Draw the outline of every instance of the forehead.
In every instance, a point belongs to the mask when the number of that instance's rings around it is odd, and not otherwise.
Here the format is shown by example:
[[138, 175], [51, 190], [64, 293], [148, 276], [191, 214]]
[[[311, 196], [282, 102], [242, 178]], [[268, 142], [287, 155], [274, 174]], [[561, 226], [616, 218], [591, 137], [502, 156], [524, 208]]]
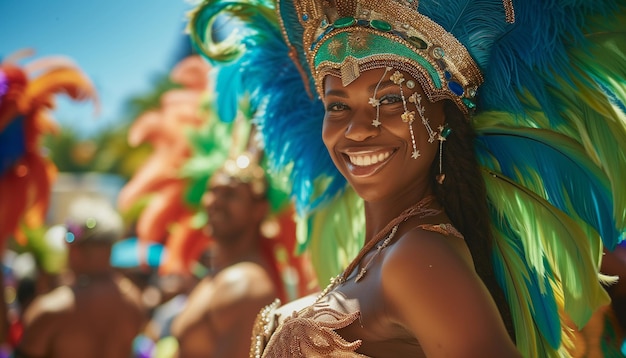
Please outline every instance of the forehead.
[[346, 95], [351, 92], [362, 91], [373, 93], [376, 89], [381, 90], [388, 87], [399, 88], [399, 86], [390, 79], [397, 71], [404, 80], [402, 83], [404, 90], [407, 91], [407, 82], [412, 80], [415, 85], [413, 91], [423, 92], [420, 83], [406, 72], [393, 68], [374, 68], [361, 72], [358, 78], [346, 86], [344, 86], [340, 77], [330, 74], [324, 78], [324, 98], [330, 94], [337, 95]]
[[207, 184], [207, 191], [218, 191], [222, 190], [239, 191], [243, 191], [250, 190], [249, 184], [242, 182], [236, 178], [230, 177], [232, 176], [218, 174], [212, 177]]

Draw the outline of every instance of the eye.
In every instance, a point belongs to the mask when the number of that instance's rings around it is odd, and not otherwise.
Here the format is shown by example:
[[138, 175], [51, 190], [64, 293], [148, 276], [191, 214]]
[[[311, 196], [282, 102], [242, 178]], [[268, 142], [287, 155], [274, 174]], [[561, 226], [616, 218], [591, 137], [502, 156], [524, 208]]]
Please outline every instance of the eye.
[[380, 104], [383, 105], [388, 105], [402, 102], [402, 96], [398, 94], [385, 94], [387, 95], [383, 95], [380, 99]]
[[335, 112], [347, 110], [351, 109], [345, 104], [340, 102], [331, 102], [333, 103], [329, 103], [326, 107], [326, 111], [329, 112]]

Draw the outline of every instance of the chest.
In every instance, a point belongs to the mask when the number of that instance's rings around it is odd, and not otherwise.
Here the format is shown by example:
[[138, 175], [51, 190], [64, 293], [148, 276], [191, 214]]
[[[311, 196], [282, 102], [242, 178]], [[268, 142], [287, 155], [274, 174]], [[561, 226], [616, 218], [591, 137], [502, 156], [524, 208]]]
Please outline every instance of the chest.
[[369, 357], [393, 357], [404, 356], [419, 357], [423, 356], [423, 352], [416, 338], [407, 330], [403, 327], [398, 318], [393, 315], [396, 310], [389, 306], [389, 302], [385, 300], [383, 278], [379, 265], [369, 268], [366, 276], [357, 283], [354, 279], [354, 274], [344, 283], [339, 285], [310, 307], [313, 312], [313, 316], [322, 312], [331, 312], [334, 316], [317, 315], [318, 319], [329, 322], [334, 319], [340, 321], [345, 317], [355, 316], [354, 320], [333, 330], [347, 342], [361, 341], [360, 346], [357, 352]]

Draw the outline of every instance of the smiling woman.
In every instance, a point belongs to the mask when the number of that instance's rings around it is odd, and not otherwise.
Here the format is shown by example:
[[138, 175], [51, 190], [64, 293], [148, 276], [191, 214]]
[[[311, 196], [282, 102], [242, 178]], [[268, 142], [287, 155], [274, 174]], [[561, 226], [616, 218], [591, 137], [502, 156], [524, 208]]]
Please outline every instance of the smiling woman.
[[[340, 263], [344, 268], [319, 295], [281, 305], [278, 301], [260, 313], [252, 340], [251, 357], [302, 356], [380, 357], [568, 357], [573, 346], [570, 322], [580, 329], [609, 299], [598, 278], [602, 245], [612, 249], [626, 232], [626, 195], [616, 173], [626, 174], [623, 158], [626, 154], [625, 69], [607, 60], [624, 61], [626, 50], [622, 40], [626, 3], [622, 0], [574, 4], [570, 1], [538, 1], [330, 0], [259, 2], [206, 0], [191, 17], [192, 36], [199, 49], [219, 69], [220, 107], [251, 94], [252, 111], [263, 136], [266, 152], [276, 168], [289, 170], [300, 215], [308, 225], [302, 232], [327, 234], [307, 237], [319, 266], [333, 266], [335, 252], [326, 243], [331, 241], [341, 248], [359, 229], [363, 239], [349, 241], [361, 249]], [[212, 34], [216, 14], [236, 17], [241, 23], [240, 35], [215, 44]], [[543, 46], [554, 51], [533, 51]]]
[[[424, 192], [423, 186], [431, 183], [430, 167], [438, 150], [437, 134], [432, 128], [443, 128], [443, 102], [431, 103], [427, 101], [422, 102], [423, 91], [410, 79], [410, 88], [396, 84], [389, 79], [391, 70], [384, 68], [364, 72], [361, 76], [349, 85], [344, 87], [339, 77], [328, 76], [325, 80], [325, 94], [323, 99], [326, 109], [322, 137], [337, 168], [361, 197], [368, 201], [388, 200], [395, 208], [399, 199], [417, 202]], [[415, 121], [416, 112], [424, 118], [420, 122]], [[384, 191], [390, 185], [395, 192]], [[411, 120], [405, 120], [406, 116], [412, 116]]]

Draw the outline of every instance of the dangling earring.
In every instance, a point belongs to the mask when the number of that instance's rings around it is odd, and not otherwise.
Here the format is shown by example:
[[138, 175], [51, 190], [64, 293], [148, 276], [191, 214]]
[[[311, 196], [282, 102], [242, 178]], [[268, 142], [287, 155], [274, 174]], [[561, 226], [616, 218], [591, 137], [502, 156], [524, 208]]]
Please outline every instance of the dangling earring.
[[445, 173], [443, 173], [442, 166], [442, 159], [443, 143], [451, 133], [451, 129], [446, 125], [446, 126], [438, 126], [439, 132], [437, 140], [439, 141], [439, 173], [436, 177], [437, 182], [441, 185], [444, 182], [445, 178]]
[[421, 156], [420, 151], [418, 150], [413, 129], [412, 124], [415, 118], [415, 112], [408, 110], [402, 84], [405, 80], [402, 72], [396, 71], [390, 78], [391, 81], [399, 86], [404, 112], [401, 116], [402, 122], [408, 123], [410, 135], [411, 136], [413, 151], [411, 156], [414, 160]]
[[425, 128], [426, 128], [429, 137], [428, 140], [429, 143], [433, 143], [438, 133], [431, 128], [430, 123], [428, 119], [425, 115], [425, 107], [421, 105], [421, 101], [422, 97], [418, 92], [414, 92], [409, 98], [409, 102], [414, 104]]
[[369, 100], [369, 104], [376, 108], [376, 118], [372, 121], [371, 125], [378, 128], [381, 124], [379, 114], [380, 116], [380, 101], [377, 97], [377, 92], [379, 87], [386, 75], [392, 68], [393, 67], [387, 67], [386, 66], [385, 71], [379, 80], [374, 90], [374, 94], [373, 95]]

